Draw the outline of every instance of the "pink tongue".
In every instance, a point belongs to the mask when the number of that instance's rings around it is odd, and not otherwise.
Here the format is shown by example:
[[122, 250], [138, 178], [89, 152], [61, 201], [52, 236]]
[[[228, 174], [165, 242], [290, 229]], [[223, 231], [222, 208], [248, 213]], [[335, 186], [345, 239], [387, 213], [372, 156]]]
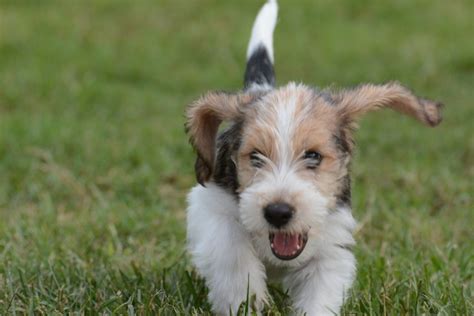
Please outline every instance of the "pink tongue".
[[298, 234], [289, 235], [284, 233], [275, 233], [273, 240], [273, 248], [277, 254], [284, 256], [288, 256], [292, 255], [296, 250], [297, 252], [298, 240]]

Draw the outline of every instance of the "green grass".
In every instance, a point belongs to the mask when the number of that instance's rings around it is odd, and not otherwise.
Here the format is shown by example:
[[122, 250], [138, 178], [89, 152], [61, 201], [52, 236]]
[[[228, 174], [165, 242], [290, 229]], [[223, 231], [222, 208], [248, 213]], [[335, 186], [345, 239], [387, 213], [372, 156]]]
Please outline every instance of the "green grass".
[[[206, 314], [210, 311], [204, 284], [196, 275], [185, 252], [185, 193], [194, 183], [192, 151], [185, 137], [183, 112], [186, 104], [208, 89], [237, 89], [241, 87], [245, 51], [253, 19], [262, 1], [172, 0], [63, 1], [6, 0], [0, 1], [0, 314], [113, 314]], [[360, 224], [356, 234], [358, 274], [352, 293], [342, 312], [347, 315], [414, 315], [418, 314], [473, 315], [474, 227], [474, 43], [472, 39], [474, 6], [472, 1], [405, 0], [395, 1], [295, 1], [284, 0], [280, 2], [280, 17], [275, 36], [276, 69], [279, 83], [295, 80], [317, 85], [351, 86], [360, 82], [399, 80], [420, 94], [445, 102], [444, 121], [437, 129], [428, 129], [411, 120], [389, 111], [370, 114], [360, 125], [357, 154], [353, 163], [354, 213]], [[289, 298], [276, 286], [271, 286], [276, 301], [266, 314], [288, 313]]]

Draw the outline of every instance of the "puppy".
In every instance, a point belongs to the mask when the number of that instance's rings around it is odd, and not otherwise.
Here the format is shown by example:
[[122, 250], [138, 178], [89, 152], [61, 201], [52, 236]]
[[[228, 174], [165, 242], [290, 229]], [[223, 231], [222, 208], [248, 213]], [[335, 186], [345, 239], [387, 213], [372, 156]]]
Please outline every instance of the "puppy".
[[[296, 314], [317, 315], [337, 315], [355, 276], [356, 262], [351, 250], [354, 244], [352, 233], [356, 223], [351, 213], [351, 196], [349, 168], [354, 146], [353, 134], [358, 118], [369, 111], [387, 107], [412, 117], [429, 126], [436, 126], [441, 120], [439, 103], [415, 97], [411, 91], [397, 83], [379, 85], [364, 84], [352, 89], [334, 91], [293, 83], [276, 88], [273, 65], [273, 32], [277, 17], [277, 2], [269, 0], [261, 9], [254, 24], [248, 48], [243, 90], [235, 93], [209, 92], [188, 106], [186, 127], [192, 145], [197, 153], [195, 168], [198, 183], [188, 195], [187, 224], [188, 248], [194, 265], [204, 278], [209, 289], [209, 297], [214, 312], [220, 315], [236, 314], [241, 303], [250, 297], [252, 308], [259, 313], [269, 300], [266, 283], [268, 279], [279, 281], [288, 292]], [[224, 121], [227, 126], [218, 134], [219, 127]]]

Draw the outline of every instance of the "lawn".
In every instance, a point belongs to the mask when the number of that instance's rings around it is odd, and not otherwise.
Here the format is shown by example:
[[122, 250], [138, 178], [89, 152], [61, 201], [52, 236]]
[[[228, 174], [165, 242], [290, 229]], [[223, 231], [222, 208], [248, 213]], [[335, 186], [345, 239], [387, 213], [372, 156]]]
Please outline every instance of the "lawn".
[[[195, 275], [185, 251], [185, 195], [195, 182], [193, 170], [194, 155], [184, 133], [184, 109], [188, 103], [209, 89], [241, 89], [246, 47], [253, 19], [263, 1], [117, 0], [101, 1], [1, 0], [0, 5], [0, 315], [116, 314], [199, 315], [211, 313], [203, 281]], [[359, 225], [356, 231], [358, 268], [357, 280], [342, 313], [346, 315], [473, 315], [474, 281], [474, 40], [474, 5], [471, 0], [443, 1], [431, 0], [369, 1], [287, 1], [280, 1], [280, 16], [275, 35], [276, 70], [278, 83], [296, 80], [319, 86], [351, 86], [363, 82], [384, 82], [397, 79], [421, 95], [445, 102], [443, 123], [433, 130], [388, 110], [371, 114], [361, 122], [353, 168], [353, 208]], [[287, 315], [289, 300], [277, 285], [270, 287], [276, 301], [265, 313]]]

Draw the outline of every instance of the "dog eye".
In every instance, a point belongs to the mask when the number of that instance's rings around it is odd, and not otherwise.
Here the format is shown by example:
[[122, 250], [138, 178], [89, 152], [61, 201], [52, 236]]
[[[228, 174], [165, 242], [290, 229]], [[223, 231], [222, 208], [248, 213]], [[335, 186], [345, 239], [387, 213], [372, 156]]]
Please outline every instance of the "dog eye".
[[250, 153], [250, 161], [252, 166], [256, 168], [261, 168], [264, 164], [264, 162], [262, 158], [261, 159], [262, 154], [259, 151], [255, 150]]
[[303, 160], [304, 158], [307, 162], [307, 168], [310, 169], [314, 169], [319, 166], [323, 158], [321, 154], [319, 152], [313, 151], [307, 151], [304, 153]]

